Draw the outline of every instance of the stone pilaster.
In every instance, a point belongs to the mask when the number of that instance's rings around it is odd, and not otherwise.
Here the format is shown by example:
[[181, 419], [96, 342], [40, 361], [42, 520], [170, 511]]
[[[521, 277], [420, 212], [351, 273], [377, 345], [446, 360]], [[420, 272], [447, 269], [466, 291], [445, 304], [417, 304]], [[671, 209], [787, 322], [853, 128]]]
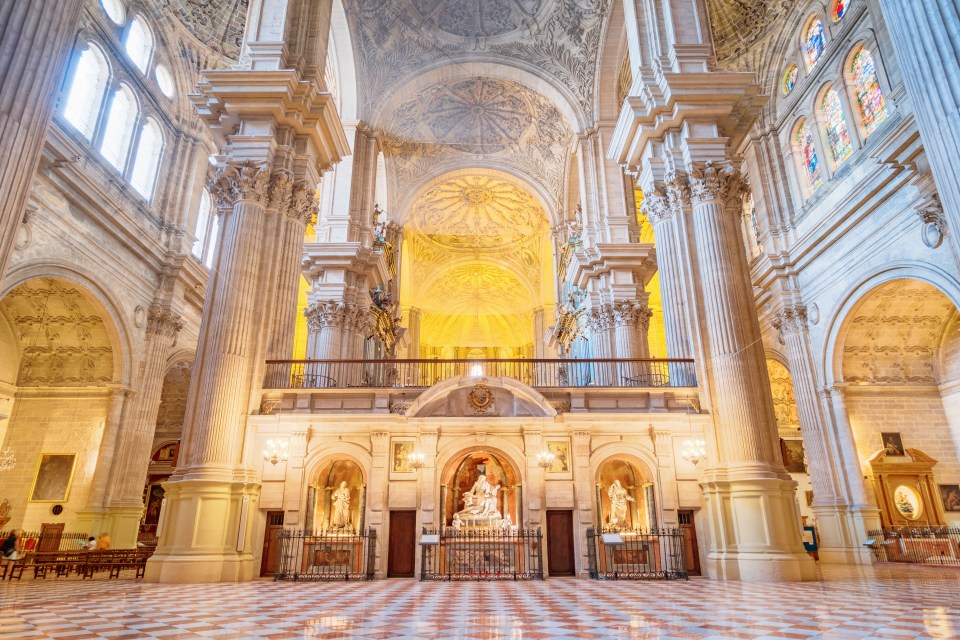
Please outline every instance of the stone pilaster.
[[131, 548], [136, 546], [138, 529], [144, 507], [143, 493], [159, 408], [167, 359], [174, 340], [183, 326], [180, 316], [169, 309], [155, 305], [148, 310], [146, 336], [135, 395], [132, 400], [131, 409], [120, 431], [117, 458], [112, 467], [110, 508], [113, 545], [119, 548]]
[[690, 188], [698, 277], [700, 281], [708, 351], [705, 369], [709, 372], [715, 430], [715, 448], [702, 485], [711, 519], [712, 537], [708, 563], [711, 576], [740, 579], [812, 579], [813, 563], [803, 550], [795, 500], [795, 484], [783, 468], [776, 435], [774, 411], [768, 384], [760, 330], [748, 277], [748, 266], [739, 231], [739, 215], [728, 203], [736, 200], [742, 186], [738, 174], [730, 167], [718, 168], [709, 163], [691, 171]]
[[806, 307], [800, 304], [784, 307], [773, 322], [787, 348], [791, 375], [814, 494], [813, 505], [821, 538], [819, 559], [824, 562], [871, 564], [870, 551], [861, 545], [867, 534], [864, 513], [870, 509], [866, 503], [857, 457], [844, 458], [845, 450], [839, 445], [836, 424], [825, 408], [816, 383], [814, 359], [809, 339]]
[[[585, 531], [588, 527], [596, 525], [600, 518], [596, 511], [594, 496], [594, 479], [590, 466], [590, 459], [592, 450], [590, 429], [581, 429], [574, 430], [572, 438], [576, 509], [580, 517], [580, 530]], [[580, 560], [576, 565], [584, 568], [588, 567], [585, 545], [579, 535], [575, 547], [575, 552], [579, 554]]]
[[0, 51], [8, 53], [0, 58], [0, 93], [5, 97], [0, 103], [0, 277], [5, 272], [25, 209], [55, 107], [57, 94], [62, 87], [71, 44], [74, 40], [82, 0], [8, 2], [0, 13]]

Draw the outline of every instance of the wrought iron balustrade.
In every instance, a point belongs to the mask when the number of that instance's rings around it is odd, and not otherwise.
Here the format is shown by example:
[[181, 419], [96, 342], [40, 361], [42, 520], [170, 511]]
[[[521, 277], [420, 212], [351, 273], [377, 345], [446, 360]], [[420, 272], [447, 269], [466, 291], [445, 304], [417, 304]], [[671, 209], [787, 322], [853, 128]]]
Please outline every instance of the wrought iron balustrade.
[[477, 377], [511, 377], [536, 388], [574, 388], [579, 387], [612, 388], [696, 387], [694, 360], [672, 359], [459, 359], [439, 360], [417, 359], [390, 360], [267, 360], [264, 381], [264, 389], [339, 389], [362, 388], [425, 388], [448, 379], [465, 375]]
[[542, 533], [540, 528], [530, 529], [466, 529], [458, 531], [450, 526], [440, 529], [424, 528], [421, 540], [421, 581], [434, 580], [446, 581], [459, 580], [523, 580], [544, 579], [542, 552]]
[[361, 532], [311, 531], [295, 529], [284, 529], [279, 533], [280, 555], [275, 581], [330, 581], [369, 580], [374, 579], [376, 542], [376, 530], [372, 528]]
[[684, 533], [683, 529], [625, 530], [613, 530], [588, 528], [587, 533], [589, 574], [591, 578], [604, 580], [617, 579], [642, 579], [655, 580], [688, 579], [686, 564]]
[[912, 526], [869, 531], [870, 541], [867, 545], [871, 550], [875, 560], [879, 562], [886, 562], [949, 565], [960, 565], [960, 528], [947, 526]]

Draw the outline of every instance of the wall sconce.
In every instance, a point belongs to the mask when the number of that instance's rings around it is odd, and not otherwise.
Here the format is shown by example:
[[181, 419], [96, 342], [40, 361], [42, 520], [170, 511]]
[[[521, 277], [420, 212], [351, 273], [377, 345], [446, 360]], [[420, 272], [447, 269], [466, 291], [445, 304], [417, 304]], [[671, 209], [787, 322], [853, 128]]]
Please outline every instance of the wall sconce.
[[425, 466], [425, 455], [423, 452], [410, 452], [407, 456], [407, 462], [410, 468], [418, 472]]
[[263, 452], [263, 457], [264, 461], [269, 462], [273, 465], [288, 461], [288, 442], [285, 440], [280, 440], [268, 439]]
[[705, 441], [701, 439], [696, 439], [692, 440], [686, 440], [681, 451], [681, 455], [683, 459], [697, 466], [700, 461], [705, 460], [707, 456], [706, 445]]
[[551, 451], [545, 450], [536, 455], [537, 464], [545, 471], [552, 467], [556, 459], [556, 455]]

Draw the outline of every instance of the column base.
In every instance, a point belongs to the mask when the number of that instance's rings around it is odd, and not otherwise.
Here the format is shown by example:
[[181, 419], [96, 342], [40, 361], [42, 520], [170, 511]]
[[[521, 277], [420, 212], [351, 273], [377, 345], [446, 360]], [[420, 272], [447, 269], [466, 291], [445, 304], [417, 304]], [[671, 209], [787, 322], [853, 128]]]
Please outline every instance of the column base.
[[813, 509], [816, 515], [817, 527], [820, 537], [819, 559], [822, 563], [869, 565], [873, 562], [871, 551], [863, 545], [869, 537], [868, 532], [880, 528], [879, 510], [873, 507], [863, 506], [829, 505], [815, 505]]
[[97, 537], [105, 531], [111, 539], [111, 547], [120, 549], [136, 547], [140, 523], [144, 509], [142, 504], [126, 506], [112, 506], [108, 508], [93, 508], [78, 513], [76, 525], [77, 530], [86, 533], [91, 536]]
[[167, 583], [196, 583], [248, 581], [256, 577], [252, 549], [252, 531], [260, 490], [260, 484], [235, 481], [181, 479], [164, 483], [165, 501], [159, 528], [159, 543], [156, 551], [147, 564], [145, 581]]
[[[795, 482], [770, 474], [774, 477], [726, 479], [710, 479], [701, 484], [710, 521], [711, 549], [705, 564], [707, 574], [713, 579], [778, 582], [812, 580], [816, 578], [814, 561], [804, 550], [795, 498]], [[725, 475], [724, 471], [712, 471], [715, 476]]]

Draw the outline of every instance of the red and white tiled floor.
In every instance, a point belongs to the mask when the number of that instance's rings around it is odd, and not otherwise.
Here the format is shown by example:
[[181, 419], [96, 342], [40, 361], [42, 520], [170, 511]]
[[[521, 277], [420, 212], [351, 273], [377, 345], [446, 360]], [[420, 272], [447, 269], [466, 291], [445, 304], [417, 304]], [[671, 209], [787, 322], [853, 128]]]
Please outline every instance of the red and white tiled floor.
[[312, 639], [355, 638], [382, 639], [562, 639], [639, 638], [779, 639], [806, 640], [833, 638], [877, 639], [952, 638], [960, 636], [960, 570], [920, 568], [826, 568], [819, 582], [756, 584], [695, 579], [688, 582], [604, 582], [554, 578], [545, 582], [424, 584], [410, 580], [382, 580], [369, 583], [305, 584], [262, 581], [242, 584], [196, 585], [153, 585], [135, 581], [25, 580], [0, 584], [0, 638], [221, 639]]

